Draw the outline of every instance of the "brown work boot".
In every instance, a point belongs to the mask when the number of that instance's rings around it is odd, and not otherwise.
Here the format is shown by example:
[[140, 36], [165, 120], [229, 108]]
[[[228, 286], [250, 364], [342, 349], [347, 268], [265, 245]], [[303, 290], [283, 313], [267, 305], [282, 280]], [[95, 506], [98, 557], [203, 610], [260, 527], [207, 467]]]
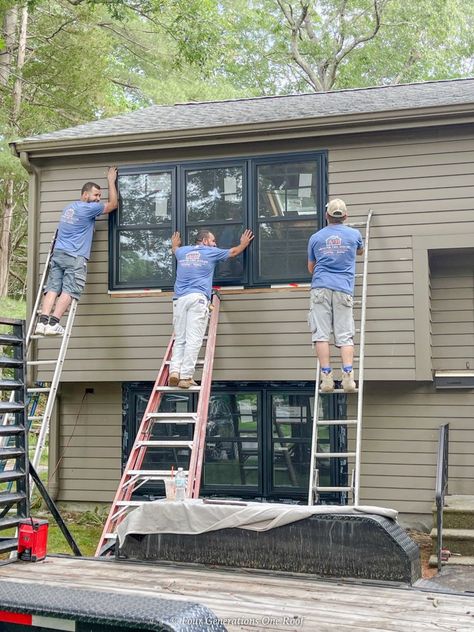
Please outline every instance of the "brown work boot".
[[180, 377], [178, 373], [170, 373], [168, 381], [168, 386], [173, 387], [174, 387], [178, 386], [180, 379]]
[[321, 371], [321, 375], [320, 390], [323, 393], [329, 393], [334, 391], [334, 385], [333, 372], [325, 373]]
[[179, 388], [185, 389], [189, 389], [189, 388], [194, 386], [198, 386], [198, 384], [191, 378], [187, 378], [185, 379], [180, 379], [178, 385]]
[[356, 387], [356, 383], [354, 379], [354, 375], [353, 370], [349, 372], [342, 370], [342, 385], [344, 392], [350, 393], [352, 392], [356, 392], [357, 388]]

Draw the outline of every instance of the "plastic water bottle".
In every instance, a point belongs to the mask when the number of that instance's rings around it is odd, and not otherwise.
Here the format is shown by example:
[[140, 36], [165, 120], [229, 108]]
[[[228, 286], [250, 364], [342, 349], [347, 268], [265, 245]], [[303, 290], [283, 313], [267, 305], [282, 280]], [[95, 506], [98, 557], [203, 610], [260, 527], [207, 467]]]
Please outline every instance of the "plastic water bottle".
[[184, 472], [182, 467], [179, 467], [176, 476], [176, 501], [184, 501], [186, 497], [186, 493], [187, 479], [186, 475]]

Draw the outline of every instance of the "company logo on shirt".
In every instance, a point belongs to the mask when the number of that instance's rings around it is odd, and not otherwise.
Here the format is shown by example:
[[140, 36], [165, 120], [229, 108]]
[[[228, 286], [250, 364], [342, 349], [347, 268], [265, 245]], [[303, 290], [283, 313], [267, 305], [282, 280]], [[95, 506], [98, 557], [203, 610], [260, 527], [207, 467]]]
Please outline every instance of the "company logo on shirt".
[[75, 220], [75, 213], [74, 208], [70, 207], [66, 209], [65, 209], [63, 213], [62, 220], [60, 221], [62, 221], [69, 224], [73, 224]]
[[208, 261], [202, 257], [200, 252], [197, 250], [193, 250], [185, 254], [185, 258], [180, 262], [183, 266], [191, 268], [201, 268], [209, 265]]
[[333, 247], [338, 247], [342, 245], [342, 240], [339, 236], [335, 235], [333, 235], [326, 239], [326, 246], [330, 248]]
[[186, 254], [186, 260], [191, 261], [199, 261], [201, 257], [200, 253], [197, 251], [193, 251]]
[[321, 249], [320, 252], [325, 255], [330, 256], [337, 256], [345, 254], [349, 251], [349, 246], [344, 244], [342, 239], [339, 235], [335, 234], [330, 236], [326, 239], [325, 244]]

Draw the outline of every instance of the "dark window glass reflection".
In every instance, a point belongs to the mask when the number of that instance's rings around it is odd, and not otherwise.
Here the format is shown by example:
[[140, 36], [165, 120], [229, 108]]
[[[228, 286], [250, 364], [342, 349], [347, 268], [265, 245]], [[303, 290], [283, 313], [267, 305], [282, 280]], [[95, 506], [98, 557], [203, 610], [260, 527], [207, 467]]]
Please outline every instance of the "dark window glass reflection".
[[316, 220], [301, 220], [294, 222], [287, 221], [263, 223], [259, 225], [258, 245], [259, 267], [260, 276], [261, 280], [286, 279], [291, 280], [296, 278], [309, 277], [307, 270], [307, 243], [311, 234], [317, 230]]
[[118, 181], [120, 197], [118, 222], [121, 226], [170, 224], [172, 211], [172, 174], [166, 171], [165, 173], [126, 175], [120, 176]]
[[318, 211], [317, 206], [317, 163], [312, 161], [307, 162], [279, 163], [258, 166], [258, 218], [316, 215]]
[[242, 180], [242, 167], [224, 167], [198, 170], [194, 171], [188, 171], [186, 175], [186, 216], [187, 222], [197, 222], [202, 223], [212, 221], [242, 221], [243, 213]]
[[173, 261], [171, 249], [171, 238], [169, 229], [155, 229], [153, 230], [121, 230], [119, 236], [119, 282], [126, 283], [171, 284], [173, 277]]

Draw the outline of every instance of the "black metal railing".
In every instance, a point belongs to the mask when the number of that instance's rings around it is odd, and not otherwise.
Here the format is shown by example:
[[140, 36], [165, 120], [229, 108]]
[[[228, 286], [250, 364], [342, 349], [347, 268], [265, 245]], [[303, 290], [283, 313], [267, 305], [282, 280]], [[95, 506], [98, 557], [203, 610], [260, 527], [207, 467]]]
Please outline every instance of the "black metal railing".
[[449, 445], [449, 423], [440, 426], [439, 431], [439, 437], [437, 463], [436, 482], [436, 495], [437, 527], [437, 558], [438, 572], [440, 572], [442, 567], [442, 558], [443, 522], [443, 517], [444, 501], [448, 486], [448, 467]]

